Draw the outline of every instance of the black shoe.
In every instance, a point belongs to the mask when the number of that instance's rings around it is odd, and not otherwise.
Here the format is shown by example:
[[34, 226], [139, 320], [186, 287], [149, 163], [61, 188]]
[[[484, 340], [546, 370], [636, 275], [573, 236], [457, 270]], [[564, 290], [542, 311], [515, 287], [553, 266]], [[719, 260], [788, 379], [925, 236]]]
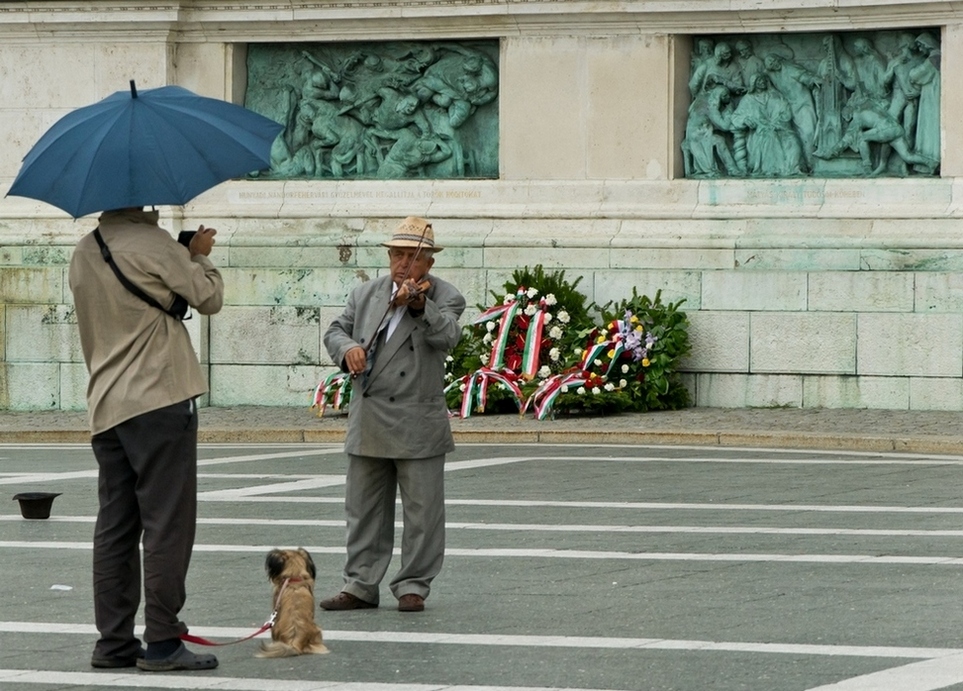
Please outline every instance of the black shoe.
[[189, 671], [215, 669], [218, 665], [217, 657], [208, 654], [200, 655], [193, 653], [182, 644], [177, 650], [166, 658], [154, 659], [140, 658], [136, 660], [136, 666], [141, 670], [153, 672], [176, 671]]
[[95, 668], [121, 668], [134, 667], [139, 659], [143, 658], [145, 654], [145, 650], [141, 647], [134, 655], [128, 656], [100, 656], [95, 652], [91, 659], [91, 666]]

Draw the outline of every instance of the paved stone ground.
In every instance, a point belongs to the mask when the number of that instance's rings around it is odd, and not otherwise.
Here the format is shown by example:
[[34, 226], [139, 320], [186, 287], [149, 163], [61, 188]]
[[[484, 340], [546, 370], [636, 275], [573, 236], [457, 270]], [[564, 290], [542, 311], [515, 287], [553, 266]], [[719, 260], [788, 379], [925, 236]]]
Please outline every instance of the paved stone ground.
[[[7, 489], [60, 491], [49, 520], [25, 521], [8, 497], [0, 518], [0, 691], [200, 690], [277, 691], [963, 691], [963, 608], [959, 607], [962, 571], [963, 457], [723, 447], [462, 444], [446, 463], [447, 556], [423, 614], [402, 614], [385, 587], [379, 609], [340, 613], [315, 610], [332, 654], [280, 660], [254, 659], [255, 640], [215, 649], [222, 666], [212, 672], [153, 675], [135, 670], [93, 670], [88, 663], [96, 635], [92, 622], [90, 545], [96, 506], [96, 467], [87, 444], [0, 445], [0, 483]], [[183, 617], [196, 635], [227, 641], [255, 632], [272, 608], [270, 589], [263, 571], [264, 554], [273, 547], [303, 545], [318, 563], [317, 596], [331, 595], [340, 585], [344, 551], [343, 489], [345, 460], [339, 444], [202, 445], [199, 472], [199, 524]]]
[[[963, 414], [955, 412], [834, 409], [745, 409], [693, 408], [684, 410], [608, 416], [572, 416], [544, 421], [512, 415], [476, 415], [466, 420], [456, 419], [451, 423], [458, 442], [630, 443], [800, 448], [963, 454]], [[336, 414], [319, 418], [308, 408], [249, 407], [214, 407], [201, 409], [201, 441], [228, 443], [339, 442], [343, 437], [346, 417]], [[0, 442], [87, 442], [85, 413], [54, 411], [28, 412], [0, 411]]]

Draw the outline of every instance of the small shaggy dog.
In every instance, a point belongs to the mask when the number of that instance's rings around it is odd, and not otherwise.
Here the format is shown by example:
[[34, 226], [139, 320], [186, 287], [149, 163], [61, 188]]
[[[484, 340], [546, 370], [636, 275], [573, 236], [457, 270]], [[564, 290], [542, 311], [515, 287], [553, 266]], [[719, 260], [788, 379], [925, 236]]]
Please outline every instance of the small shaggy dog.
[[273, 585], [275, 620], [271, 629], [272, 641], [263, 643], [256, 657], [265, 658], [285, 657], [306, 654], [324, 654], [330, 652], [323, 644], [321, 630], [315, 621], [314, 588], [316, 569], [310, 554], [302, 548], [295, 550], [273, 550], [267, 554], [265, 566], [269, 579]]

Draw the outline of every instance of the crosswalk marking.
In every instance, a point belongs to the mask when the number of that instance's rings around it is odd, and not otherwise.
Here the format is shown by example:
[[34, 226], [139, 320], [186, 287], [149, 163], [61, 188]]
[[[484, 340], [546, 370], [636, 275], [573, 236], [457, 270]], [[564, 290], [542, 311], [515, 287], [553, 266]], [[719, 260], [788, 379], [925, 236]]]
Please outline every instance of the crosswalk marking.
[[[877, 537], [963, 537], [963, 530], [947, 529], [878, 529], [747, 526], [660, 525], [570, 524], [494, 523], [447, 521], [446, 530], [461, 530], [507, 532], [590, 533], [599, 535], [612, 533], [649, 534], [770, 535], [829, 536]], [[343, 528], [345, 523], [344, 519], [285, 519], [246, 517], [242, 518], [214, 518], [197, 518], [198, 525], [249, 526], [253, 525], [264, 526]], [[52, 516], [46, 520], [53, 523], [94, 524], [95, 516], [74, 516]], [[0, 515], [0, 521], [23, 521], [21, 515]], [[401, 530], [403, 523], [397, 520], [394, 527]]]
[[[445, 632], [344, 630], [324, 628], [324, 642], [344, 642], [526, 647], [543, 648], [577, 648], [623, 650], [685, 650], [709, 652], [737, 652], [785, 655], [839, 656], [923, 660], [930, 659], [956, 659], [963, 654], [963, 648], [944, 648], [897, 646], [869, 646], [698, 640], [652, 638], [567, 636], [551, 635], [466, 634]], [[51, 622], [0, 621], [0, 632], [55, 635], [97, 635], [97, 629], [91, 624], [74, 624]], [[252, 630], [239, 627], [191, 626], [191, 634], [212, 639], [234, 640], [251, 634]], [[135, 633], [143, 635], [143, 626], [137, 626]], [[262, 633], [256, 638], [268, 638], [270, 633]]]
[[[613, 560], [648, 561], [733, 562], [749, 562], [837, 564], [943, 566], [963, 567], [963, 557], [935, 556], [912, 556], [857, 554], [720, 553], [640, 552], [589, 550], [493, 548], [449, 548], [444, 551], [447, 557], [474, 557], [520, 559]], [[15, 549], [89, 550], [93, 547], [90, 542], [74, 541], [39, 541], [0, 541], [0, 548]], [[279, 545], [268, 545], [194, 544], [194, 553], [266, 553]], [[344, 546], [290, 545], [280, 545], [280, 548], [294, 548], [301, 546], [313, 554], [344, 554]], [[400, 555], [400, 548], [395, 548], [393, 555]]]

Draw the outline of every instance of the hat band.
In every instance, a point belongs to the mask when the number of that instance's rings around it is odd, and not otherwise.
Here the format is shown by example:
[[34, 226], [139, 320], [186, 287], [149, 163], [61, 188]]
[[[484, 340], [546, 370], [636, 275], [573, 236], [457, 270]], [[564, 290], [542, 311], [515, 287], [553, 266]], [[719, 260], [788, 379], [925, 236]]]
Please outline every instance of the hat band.
[[417, 243], [420, 242], [427, 246], [434, 246], [433, 240], [423, 235], [405, 234], [394, 234], [390, 241], [398, 241], [396, 240], [409, 241]]

